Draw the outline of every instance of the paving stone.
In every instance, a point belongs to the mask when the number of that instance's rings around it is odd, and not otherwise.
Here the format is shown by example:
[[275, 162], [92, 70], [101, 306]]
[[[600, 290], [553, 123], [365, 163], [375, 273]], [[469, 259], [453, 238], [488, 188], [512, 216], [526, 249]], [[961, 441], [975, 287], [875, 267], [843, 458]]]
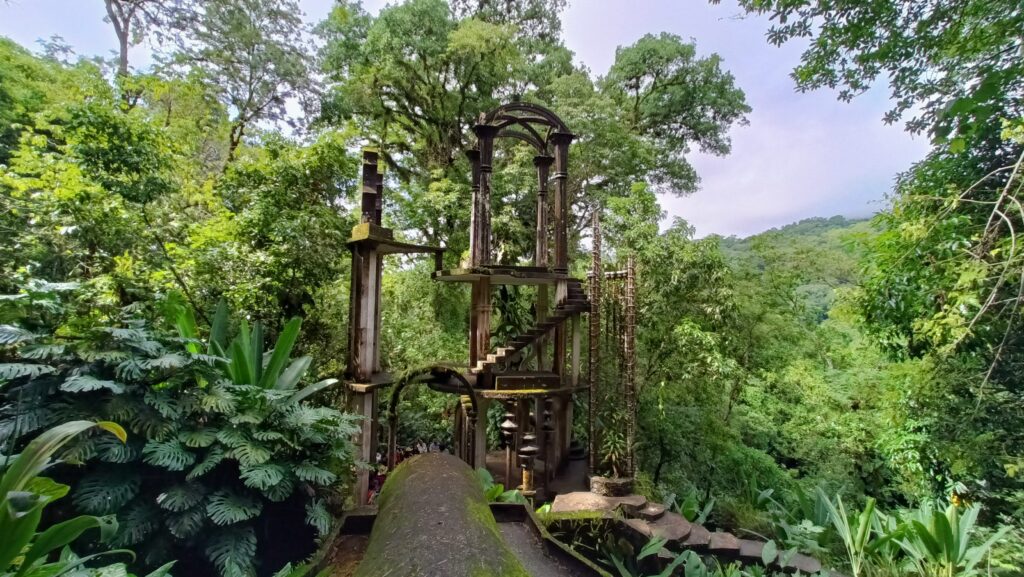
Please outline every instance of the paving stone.
[[551, 512], [555, 513], [578, 512], [586, 511], [611, 513], [620, 508], [628, 515], [635, 515], [637, 511], [643, 509], [647, 504], [646, 498], [638, 495], [632, 495], [621, 497], [607, 497], [595, 494], [588, 491], [577, 491], [556, 496], [551, 507]]
[[640, 519], [632, 518], [634, 519], [626, 519], [624, 522], [628, 529], [636, 533], [644, 539], [649, 540], [653, 535], [652, 528], [647, 521]]
[[739, 541], [733, 534], [722, 532], [715, 532], [711, 534], [709, 542], [709, 549], [713, 554], [720, 555], [734, 556], [738, 555], [740, 547]]
[[652, 532], [656, 536], [663, 537], [669, 541], [680, 543], [684, 541], [690, 534], [692, 525], [684, 518], [680, 515], [666, 511], [660, 519], [649, 522]]
[[700, 551], [706, 550], [708, 548], [710, 540], [711, 532], [702, 526], [701, 525], [693, 524], [689, 535], [683, 542], [682, 544], [684, 548]]
[[663, 505], [655, 503], [648, 503], [644, 508], [639, 511], [639, 516], [644, 519], [649, 520], [656, 520], [662, 517], [665, 513], [666, 509]]
[[759, 564], [763, 563], [762, 558], [763, 549], [765, 544], [760, 541], [741, 539], [739, 541], [739, 556], [741, 561], [748, 563]]
[[587, 491], [574, 492], [557, 495], [552, 503], [551, 512], [558, 513], [592, 511], [610, 512], [614, 509], [614, 505], [610, 503], [606, 497], [596, 495]]
[[785, 555], [780, 552], [780, 559], [777, 559], [776, 564], [785, 571], [790, 572], [798, 571], [807, 575], [818, 573], [822, 567], [820, 561], [812, 557], [802, 554], [796, 554], [791, 557], [783, 564], [781, 557]]
[[648, 505], [647, 499], [639, 495], [628, 495], [619, 497], [605, 497], [609, 502], [613, 504], [614, 508], [620, 508], [625, 513], [630, 516], [637, 516], [639, 512]]

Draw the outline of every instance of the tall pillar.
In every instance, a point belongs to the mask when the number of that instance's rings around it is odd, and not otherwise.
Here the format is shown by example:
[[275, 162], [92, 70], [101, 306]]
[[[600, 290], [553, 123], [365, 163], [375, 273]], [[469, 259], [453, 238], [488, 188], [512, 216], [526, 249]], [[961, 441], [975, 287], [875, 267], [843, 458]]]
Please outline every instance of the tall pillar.
[[536, 225], [535, 266], [542, 267], [547, 267], [549, 263], [548, 254], [549, 247], [548, 240], [548, 203], [547, 199], [550, 174], [550, 168], [555, 159], [546, 155], [539, 155], [534, 157], [534, 164], [537, 170], [538, 185], [536, 207]]
[[481, 193], [480, 151], [476, 148], [465, 151], [471, 166], [471, 178], [470, 239], [470, 266], [478, 266], [482, 261], [480, 254], [482, 249], [483, 224], [481, 220], [483, 216]]
[[[357, 449], [357, 458], [367, 463], [374, 463], [378, 445], [378, 392], [366, 386], [380, 369], [380, 324], [382, 261], [377, 249], [372, 243], [354, 243], [350, 248], [352, 257], [350, 295], [348, 356], [345, 375], [349, 383], [349, 410], [363, 417], [359, 430], [354, 439]], [[363, 156], [361, 200], [361, 222], [379, 226], [382, 206], [383, 181], [377, 150], [364, 149]], [[355, 477], [356, 502], [361, 505], [367, 502], [369, 483], [369, 470], [359, 470]]]
[[[361, 421], [354, 440], [358, 459], [373, 466], [375, 461], [378, 444], [378, 428], [379, 422], [377, 418], [378, 402], [378, 394], [376, 389], [364, 392], [351, 392], [349, 396], [349, 410], [353, 413], [364, 417]], [[356, 475], [354, 491], [357, 505], [367, 505], [369, 496], [369, 470], [358, 469]]]
[[495, 127], [484, 124], [478, 124], [473, 128], [478, 139], [479, 161], [479, 192], [474, 206], [473, 213], [477, 221], [477, 225], [473, 227], [472, 234], [476, 236], [476, 242], [471, 249], [472, 266], [483, 266], [491, 263], [491, 252], [490, 239], [491, 233], [490, 212], [494, 146], [494, 138], [499, 130]]
[[[486, 358], [490, 348], [490, 326], [492, 310], [490, 278], [483, 276], [472, 283], [471, 296], [470, 340], [470, 367], [475, 366], [478, 361]], [[487, 373], [480, 373], [478, 384], [484, 377]]]
[[[534, 156], [534, 163], [537, 169], [538, 185], [536, 207], [536, 221], [535, 266], [542, 267], [549, 267], [548, 218], [548, 185], [551, 164], [555, 161], [553, 157], [545, 155]], [[537, 294], [535, 320], [538, 324], [546, 318], [549, 304], [549, 289], [547, 285], [537, 285]], [[537, 360], [537, 370], [545, 371], [550, 364], [546, 356], [547, 346], [547, 338], [541, 337], [534, 346]]]
[[379, 177], [379, 157], [376, 149], [364, 148], [363, 155], [361, 197], [361, 223], [374, 222], [379, 223], [376, 219], [380, 188], [378, 184], [382, 185], [382, 181]]
[[477, 414], [475, 426], [473, 430], [473, 451], [472, 460], [469, 464], [474, 468], [486, 468], [487, 444], [487, 427], [488, 425], [487, 412], [490, 405], [490, 399], [479, 397], [477, 399]]
[[601, 284], [603, 277], [601, 262], [601, 238], [599, 212], [595, 211], [593, 216], [592, 233], [592, 265], [590, 278], [589, 351], [589, 374], [588, 413], [589, 473], [595, 473], [598, 464], [596, 420], [597, 403], [599, 392], [600, 348], [600, 336]]
[[554, 165], [554, 208], [555, 244], [554, 269], [559, 272], [568, 272], [568, 230], [569, 224], [568, 171], [568, 164], [569, 146], [573, 138], [571, 133], [554, 133], [551, 138], [555, 148]]
[[635, 473], [635, 435], [637, 414], [636, 399], [635, 325], [636, 321], [635, 259], [631, 253], [627, 259], [626, 283], [625, 292], [625, 335], [624, 350], [627, 426], [626, 438], [627, 446], [627, 476], [632, 477]]

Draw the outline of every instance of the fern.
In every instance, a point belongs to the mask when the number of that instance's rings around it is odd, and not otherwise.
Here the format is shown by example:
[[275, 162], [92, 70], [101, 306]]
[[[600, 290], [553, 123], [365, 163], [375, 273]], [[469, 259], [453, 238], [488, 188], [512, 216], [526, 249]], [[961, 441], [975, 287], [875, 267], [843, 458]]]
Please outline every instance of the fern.
[[330, 471], [321, 468], [308, 462], [303, 462], [294, 468], [294, 473], [300, 480], [317, 485], [325, 486], [333, 483], [337, 479], [337, 475]]
[[287, 473], [287, 469], [281, 465], [273, 464], [263, 464], [250, 467], [240, 467], [240, 478], [247, 487], [258, 489], [264, 491], [280, 483], [285, 477]]
[[306, 522], [317, 531], [318, 536], [322, 537], [329, 533], [333, 521], [330, 513], [322, 500], [315, 499], [306, 505]]
[[164, 441], [149, 441], [143, 449], [144, 461], [149, 464], [167, 469], [171, 471], [181, 471], [195, 462], [196, 455], [188, 451], [184, 445], [176, 439]]
[[251, 527], [236, 527], [228, 530], [217, 532], [211, 539], [205, 551], [207, 558], [214, 564], [224, 577], [253, 577], [255, 573], [254, 563], [257, 543], [255, 533]]
[[186, 480], [194, 480], [201, 477], [214, 469], [226, 456], [225, 452], [220, 447], [213, 447], [207, 454], [204, 459], [189, 472], [186, 476]]
[[95, 391], [100, 390], [108, 390], [115, 394], [122, 394], [125, 390], [124, 386], [116, 382], [107, 380], [98, 379], [92, 376], [83, 374], [72, 376], [66, 379], [60, 387], [60, 389], [67, 392], [78, 393]]
[[182, 512], [186, 510], [191, 509], [201, 502], [206, 494], [206, 490], [204, 486], [198, 483], [189, 482], [175, 485], [170, 488], [166, 491], [157, 496], [156, 501], [160, 508], [174, 512]]
[[97, 515], [102, 515], [115, 512], [124, 506], [138, 495], [141, 484], [141, 480], [137, 473], [132, 472], [121, 467], [107, 467], [88, 474], [76, 485], [73, 495], [73, 502], [78, 509], [85, 513]]
[[10, 381], [18, 378], [27, 377], [31, 379], [47, 374], [51, 374], [57, 371], [53, 366], [42, 364], [16, 363], [0, 363], [0, 381]]
[[254, 499], [242, 496], [227, 490], [222, 490], [211, 496], [207, 502], [207, 514], [214, 523], [220, 525], [230, 525], [251, 519], [259, 515], [262, 510], [262, 504]]

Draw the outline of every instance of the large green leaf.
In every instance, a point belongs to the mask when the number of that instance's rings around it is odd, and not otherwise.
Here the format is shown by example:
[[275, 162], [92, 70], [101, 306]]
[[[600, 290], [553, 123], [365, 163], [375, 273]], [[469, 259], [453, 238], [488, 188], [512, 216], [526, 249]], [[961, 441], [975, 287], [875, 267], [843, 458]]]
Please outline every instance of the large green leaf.
[[22, 490], [29, 481], [44, 470], [53, 454], [74, 437], [91, 428], [98, 427], [111, 432], [124, 442], [127, 438], [126, 432], [116, 423], [108, 422], [72, 421], [49, 429], [28, 444], [25, 449], [10, 465], [0, 479], [0, 495], [5, 495], [10, 492]]
[[216, 356], [222, 356], [227, 343], [228, 317], [228, 307], [225, 300], [221, 299], [218, 303], [211, 326], [208, 354]]
[[295, 388], [301, 380], [310, 366], [312, 359], [310, 356], [303, 356], [292, 361], [290, 365], [284, 370], [278, 378], [274, 388], [287, 391]]
[[338, 379], [331, 378], [323, 380], [308, 386], [288, 398], [287, 403], [291, 404], [299, 402], [339, 382]]
[[111, 524], [93, 516], [79, 516], [64, 522], [55, 524], [37, 536], [29, 549], [24, 556], [21, 567], [17, 575], [24, 575], [27, 570], [35, 561], [48, 555], [52, 552], [56, 551], [73, 542], [86, 531], [93, 528], [99, 528]]
[[16, 506], [12, 495], [20, 492], [8, 492], [0, 502], [0, 536], [4, 536], [0, 541], [0, 571], [6, 571], [29, 543], [35, 534], [38, 527], [45, 502], [37, 500], [31, 503], [31, 494], [27, 495], [28, 499], [24, 506]]
[[289, 358], [301, 328], [302, 321], [301, 317], [293, 317], [285, 326], [278, 338], [263, 376], [259, 381], [259, 386], [264, 389], [278, 387], [280, 384], [277, 379]]

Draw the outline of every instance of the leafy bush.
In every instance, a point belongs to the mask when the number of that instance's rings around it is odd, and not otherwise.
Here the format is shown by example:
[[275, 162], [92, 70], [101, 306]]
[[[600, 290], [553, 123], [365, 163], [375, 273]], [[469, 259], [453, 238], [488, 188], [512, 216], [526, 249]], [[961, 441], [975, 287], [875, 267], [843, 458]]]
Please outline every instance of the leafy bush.
[[476, 471], [477, 477], [484, 491], [485, 497], [488, 502], [494, 502], [517, 503], [527, 504], [528, 502], [524, 496], [516, 489], [505, 490], [504, 484], [499, 483], [495, 483], [493, 477], [487, 469], [479, 467]]
[[[27, 445], [22, 453], [13, 458], [3, 457], [0, 466], [0, 533], [4, 538], [0, 545], [0, 577], [47, 577], [75, 571], [80, 572], [85, 564], [94, 559], [112, 554], [133, 554], [128, 550], [102, 551], [81, 558], [74, 554], [68, 547], [90, 529], [99, 529], [102, 541], [108, 539], [118, 526], [112, 519], [92, 516], [78, 516], [53, 525], [39, 532], [44, 507], [67, 494], [69, 487], [39, 475], [52, 464], [51, 458], [76, 436], [97, 427], [114, 434], [122, 444], [126, 439], [126, 433], [119, 425], [109, 422], [72, 421], [47, 430]], [[148, 577], [162, 577], [167, 575], [174, 561], [152, 572]], [[96, 570], [103, 572], [123, 571], [124, 566], [119, 564]], [[58, 554], [57, 560], [50, 560], [54, 554]]]
[[[168, 309], [178, 328], [178, 336], [155, 327], [141, 318], [135, 306], [122, 310], [102, 325], [81, 330], [58, 324], [46, 331], [5, 324], [0, 335], [14, 361], [0, 364], [0, 379], [10, 381], [0, 413], [0, 431], [9, 442], [30, 438], [53, 421], [76, 417], [117, 420], [134, 433], [125, 445], [100, 436], [85, 438], [72, 445], [69, 456], [87, 462], [72, 494], [74, 507], [85, 514], [116, 515], [120, 525], [112, 543], [142, 548], [147, 566], [175, 555], [183, 560], [205, 558], [227, 577], [256, 574], [258, 536], [294, 539], [296, 526], [287, 522], [295, 510], [304, 511], [306, 523], [322, 536], [329, 530], [331, 519], [325, 501], [340, 488], [354, 461], [350, 439], [356, 429], [351, 416], [306, 402], [308, 396], [332, 384], [330, 380], [298, 388], [310, 363], [308, 356], [289, 360], [300, 324], [296, 319], [287, 324], [273, 349], [263, 351], [262, 326], [250, 330], [243, 320], [236, 338], [227, 343], [227, 311], [220, 307], [204, 352], [190, 311], [172, 302]], [[311, 534], [301, 553], [313, 547]], [[280, 541], [271, 551], [281, 554]]]

